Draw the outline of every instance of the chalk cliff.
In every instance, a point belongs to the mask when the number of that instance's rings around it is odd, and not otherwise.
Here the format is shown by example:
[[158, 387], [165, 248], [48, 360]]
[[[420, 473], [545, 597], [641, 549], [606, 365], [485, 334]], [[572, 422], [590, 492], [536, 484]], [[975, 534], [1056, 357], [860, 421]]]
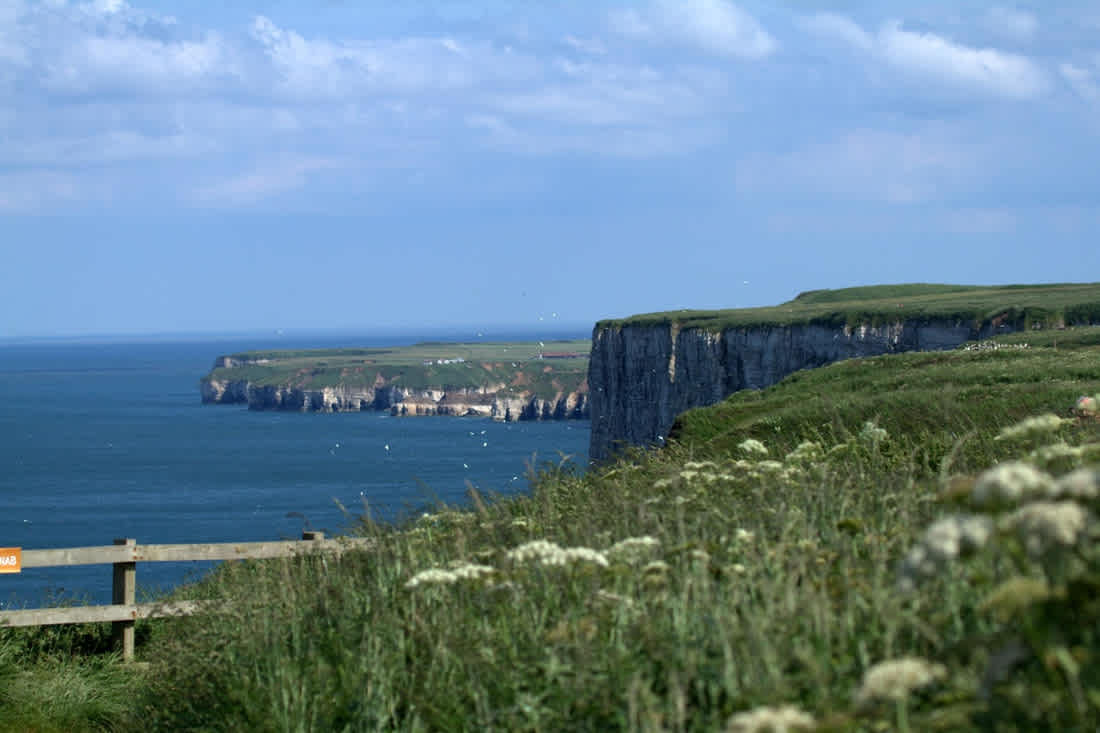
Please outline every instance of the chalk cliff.
[[[551, 396], [539, 396], [499, 384], [476, 387], [447, 387], [416, 389], [378, 383], [370, 387], [335, 386], [319, 388], [252, 384], [247, 380], [221, 379], [205, 379], [200, 384], [201, 402], [220, 404], [247, 404], [249, 409], [330, 412], [380, 410], [399, 416], [444, 415], [490, 417], [500, 421], [586, 419], [590, 416], [586, 381], [573, 391], [561, 391]], [[224, 358], [220, 358], [215, 367], [233, 367], [239, 364], [224, 364]]]
[[591, 429], [590, 458], [605, 459], [621, 446], [658, 444], [664, 440], [677, 415], [685, 410], [716, 403], [737, 390], [765, 388], [797, 370], [820, 366], [843, 359], [905, 351], [950, 349], [968, 341], [1013, 329], [1009, 324], [958, 320], [925, 321], [909, 320], [874, 326], [843, 327], [808, 324], [726, 328], [714, 331], [703, 328], [682, 328], [675, 322], [653, 325], [599, 324], [594, 328], [589, 366]]

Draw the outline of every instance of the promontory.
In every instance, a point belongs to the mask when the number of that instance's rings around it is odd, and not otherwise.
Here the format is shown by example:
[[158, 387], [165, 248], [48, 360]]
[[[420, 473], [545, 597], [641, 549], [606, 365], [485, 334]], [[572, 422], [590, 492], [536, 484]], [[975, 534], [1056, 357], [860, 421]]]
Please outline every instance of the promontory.
[[399, 416], [432, 415], [482, 416], [504, 421], [563, 419], [585, 419], [589, 417], [587, 376], [590, 342], [586, 340], [533, 342], [461, 343], [432, 342], [398, 347], [255, 351], [218, 356], [211, 372], [200, 380], [202, 403], [241, 403], [254, 410], [283, 410], [329, 412], [383, 410]]

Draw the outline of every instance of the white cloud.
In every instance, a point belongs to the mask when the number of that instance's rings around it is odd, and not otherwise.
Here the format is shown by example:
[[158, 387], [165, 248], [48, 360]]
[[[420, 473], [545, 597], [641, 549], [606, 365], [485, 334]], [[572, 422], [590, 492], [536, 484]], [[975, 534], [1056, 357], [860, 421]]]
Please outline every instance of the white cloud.
[[776, 50], [778, 43], [751, 15], [726, 0], [652, 0], [647, 8], [640, 10], [632, 9], [614, 12], [611, 16], [612, 28], [624, 36], [659, 42], [668, 41], [692, 45], [710, 53], [754, 59], [765, 57]]
[[182, 41], [172, 42], [146, 38], [89, 37], [66, 49], [58, 58], [47, 63], [45, 82], [52, 89], [82, 93], [121, 87], [174, 94], [181, 86], [189, 87], [232, 70], [232, 64], [220, 38], [214, 34], [199, 41]]
[[977, 49], [953, 42], [935, 34], [906, 31], [895, 22], [884, 27], [879, 34], [879, 41], [883, 57], [897, 68], [924, 76], [986, 91], [999, 96], [1024, 99], [1036, 96], [1046, 89], [1046, 80], [1040, 69], [1026, 57], [989, 48]]
[[878, 59], [885, 65], [899, 72], [928, 83], [955, 87], [1013, 99], [1027, 99], [1036, 97], [1045, 91], [1048, 85], [1046, 76], [1038, 66], [1025, 56], [990, 48], [977, 48], [958, 43], [937, 34], [905, 30], [897, 20], [886, 23], [873, 36], [846, 17], [834, 14], [819, 14], [802, 19], [801, 26], [813, 33], [839, 40]]
[[994, 6], [988, 10], [984, 18], [985, 25], [994, 32], [1014, 40], [1023, 41], [1029, 40], [1035, 35], [1039, 26], [1038, 19], [1032, 14], [1028, 12], [999, 6]]

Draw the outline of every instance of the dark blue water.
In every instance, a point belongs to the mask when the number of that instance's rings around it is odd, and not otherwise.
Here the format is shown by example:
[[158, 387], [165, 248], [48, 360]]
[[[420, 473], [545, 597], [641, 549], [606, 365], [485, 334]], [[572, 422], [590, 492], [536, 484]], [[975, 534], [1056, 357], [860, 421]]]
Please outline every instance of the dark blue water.
[[[32, 549], [110, 544], [115, 537], [134, 537], [139, 544], [274, 540], [299, 537], [304, 528], [336, 533], [350, 526], [368, 503], [377, 518], [388, 519], [438, 501], [456, 505], [466, 501], [468, 480], [484, 494], [526, 492], [525, 461], [559, 460], [559, 450], [584, 466], [589, 432], [587, 422], [501, 423], [479, 418], [394, 418], [377, 413], [306, 414], [247, 411], [244, 407], [200, 405], [197, 382], [219, 354], [257, 348], [336, 345], [329, 339], [297, 341], [0, 345], [0, 545]], [[49, 605], [73, 597], [100, 603], [110, 602], [110, 565], [28, 570], [18, 575], [0, 575], [0, 600], [4, 607]], [[151, 563], [138, 565], [139, 592], [169, 589], [209, 567], [195, 563]], [[354, 345], [380, 345], [366, 336]]]

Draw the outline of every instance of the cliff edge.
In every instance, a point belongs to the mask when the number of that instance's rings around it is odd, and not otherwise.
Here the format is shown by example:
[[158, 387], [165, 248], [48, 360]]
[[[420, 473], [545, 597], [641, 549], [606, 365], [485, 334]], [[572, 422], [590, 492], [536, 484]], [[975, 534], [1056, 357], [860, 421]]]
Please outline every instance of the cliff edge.
[[588, 376], [591, 423], [590, 458], [605, 459], [623, 446], [660, 444], [667, 438], [677, 415], [689, 409], [716, 403], [738, 390], [766, 388], [796, 371], [845, 359], [907, 351], [951, 349], [969, 341], [1012, 331], [1100, 323], [1100, 284], [1079, 284], [988, 287], [916, 284], [810, 291], [781, 306], [721, 311], [684, 311], [649, 314], [595, 324]]

